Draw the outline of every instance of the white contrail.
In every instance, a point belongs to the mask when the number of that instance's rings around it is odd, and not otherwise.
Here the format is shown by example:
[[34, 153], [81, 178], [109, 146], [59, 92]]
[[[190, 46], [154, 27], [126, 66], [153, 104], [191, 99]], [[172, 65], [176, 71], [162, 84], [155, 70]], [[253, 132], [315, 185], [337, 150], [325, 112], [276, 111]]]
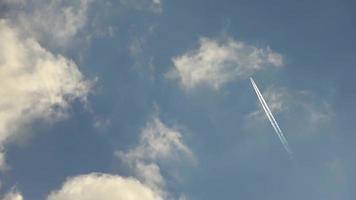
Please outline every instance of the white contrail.
[[273, 115], [267, 104], [259, 90], [253, 79], [250, 76], [250, 80], [258, 98], [271, 124], [279, 138], [281, 142], [285, 149], [288, 153], [291, 158], [293, 157], [293, 154], [285, 137], [283, 133]]
[[253, 79], [251, 77], [251, 82], [257, 95], [262, 106], [270, 122], [279, 138], [284, 147], [291, 157], [292, 157], [292, 151], [291, 151], [287, 141], [284, 136], [283, 133], [280, 128], [273, 115], [263, 97]]
[[282, 131], [281, 130], [272, 113], [264, 99], [257, 86], [251, 77], [251, 81], [255, 90], [256, 93], [261, 103], [264, 110], [272, 125], [280, 139], [283, 144], [284, 145], [288, 147], [289, 146], [287, 141], [284, 136]]
[[291, 151], [287, 141], [284, 136], [283, 133], [280, 128], [273, 115], [263, 97], [253, 79], [252, 78], [250, 79], [256, 93], [263, 108], [270, 122], [279, 138], [282, 143], [284, 147], [291, 157], [292, 157], [292, 151]]
[[[261, 104], [268, 118], [271, 123], [271, 124], [279, 138], [281, 138], [280, 132], [275, 123], [274, 124], [274, 120], [271, 117], [267, 107], [266, 106], [265, 102], [262, 100], [264, 100], [257, 87], [253, 81], [252, 79], [252, 84], [254, 89]], [[283, 139], [282, 138], [281, 142], [284, 143]]]

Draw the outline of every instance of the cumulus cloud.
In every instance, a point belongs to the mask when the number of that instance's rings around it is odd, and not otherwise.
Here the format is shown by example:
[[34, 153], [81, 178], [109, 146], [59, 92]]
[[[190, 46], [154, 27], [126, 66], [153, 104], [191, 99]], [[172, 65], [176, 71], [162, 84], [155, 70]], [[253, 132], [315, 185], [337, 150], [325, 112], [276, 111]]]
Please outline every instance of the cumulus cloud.
[[143, 184], [137, 180], [133, 178], [124, 178], [120, 176], [115, 175], [103, 174], [99, 174], [94, 173], [90, 174], [77, 176], [73, 178], [68, 179], [63, 185], [61, 189], [54, 191], [48, 196], [47, 200], [96, 200], [100, 199], [109, 200], [163, 200], [163, 198], [148, 187]]
[[40, 119], [50, 121], [58, 119], [64, 116], [69, 105], [69, 103], [75, 99], [85, 99], [88, 93], [90, 86], [83, 76], [74, 62], [61, 55], [55, 55], [44, 48], [32, 37], [22, 34], [17, 27], [12, 26], [7, 20], [0, 20], [0, 89], [0, 98], [0, 146], [12, 139], [17, 139], [23, 134], [28, 133], [23, 128], [35, 120]]
[[116, 154], [120, 159], [133, 169], [136, 176], [146, 184], [163, 195], [166, 195], [162, 188], [165, 186], [165, 180], [160, 171], [159, 162], [163, 160], [180, 160], [185, 157], [192, 162], [196, 162], [192, 152], [183, 142], [181, 133], [176, 129], [167, 127], [157, 116], [153, 116], [141, 133], [139, 144], [126, 152], [121, 151], [117, 151]]
[[3, 200], [22, 200], [24, 199], [21, 193], [17, 191], [14, 189], [13, 189], [5, 195], [2, 199]]
[[230, 38], [219, 40], [212, 39], [204, 37], [200, 39], [200, 45], [198, 49], [192, 50], [189, 51], [180, 56], [173, 58], [174, 69], [166, 74], [169, 79], [178, 79], [185, 90], [190, 90], [199, 86], [205, 86], [217, 89], [221, 88], [225, 84], [231, 81], [247, 78], [256, 72], [268, 66], [283, 66], [283, 60], [281, 55], [271, 50], [269, 47], [265, 48], [258, 48]]
[[[135, 178], [127, 178], [116, 175], [102, 174], [95, 173], [77, 176], [69, 179], [64, 183], [61, 189], [54, 191], [48, 196], [47, 200], [95, 200], [99, 199], [114, 200], [142, 200], [140, 199], [151, 200], [174, 199], [170, 193], [165, 190], [166, 180], [161, 173], [160, 162], [164, 160], [181, 160], [182, 157], [186, 157], [195, 162], [194, 154], [183, 142], [181, 133], [176, 129], [168, 127], [161, 121], [157, 115], [153, 115], [141, 132], [140, 139], [138, 145], [126, 151], [117, 151], [116, 155], [133, 170]], [[178, 199], [186, 199], [186, 197], [182, 196]]]
[[69, 103], [75, 99], [85, 99], [89, 90], [89, 85], [74, 62], [61, 55], [54, 54], [43, 46], [64, 46], [86, 25], [87, 11], [91, 0], [81, 0], [77, 1], [61, 0], [57, 1], [31, 0], [15, 0], [13, 1], [5, 0], [0, 2], [0, 6], [3, 6], [0, 22], [0, 47], [2, 50], [0, 53], [0, 85], [1, 89], [0, 110], [0, 170], [4, 171], [8, 168], [3, 147], [7, 143], [12, 140], [17, 140], [27, 137], [28, 129], [26, 132], [24, 128], [36, 120], [54, 121], [65, 116]]
[[[319, 98], [310, 91], [292, 91], [282, 87], [278, 87], [272, 86], [267, 89], [263, 92], [263, 96], [264, 96], [273, 113], [277, 114], [285, 114], [287, 120], [292, 121], [290, 128], [293, 128], [292, 125], [297, 125], [299, 131], [306, 129], [302, 132], [312, 132], [318, 128], [322, 125], [328, 122], [332, 119], [333, 115], [332, 107], [331, 106], [326, 99]], [[260, 120], [265, 118], [263, 111], [259, 109], [249, 114], [249, 118]], [[256, 106], [258, 103], [256, 101]]]

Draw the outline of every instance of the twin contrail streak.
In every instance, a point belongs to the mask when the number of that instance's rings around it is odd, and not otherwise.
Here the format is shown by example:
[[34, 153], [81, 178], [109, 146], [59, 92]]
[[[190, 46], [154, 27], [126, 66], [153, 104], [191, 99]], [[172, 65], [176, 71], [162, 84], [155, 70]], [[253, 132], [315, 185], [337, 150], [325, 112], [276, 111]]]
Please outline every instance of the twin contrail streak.
[[285, 149], [288, 153], [291, 158], [293, 157], [293, 154], [285, 137], [283, 133], [273, 115], [267, 104], [257, 86], [252, 78], [250, 76], [250, 80], [253, 87], [260, 102], [271, 124], [280, 140]]

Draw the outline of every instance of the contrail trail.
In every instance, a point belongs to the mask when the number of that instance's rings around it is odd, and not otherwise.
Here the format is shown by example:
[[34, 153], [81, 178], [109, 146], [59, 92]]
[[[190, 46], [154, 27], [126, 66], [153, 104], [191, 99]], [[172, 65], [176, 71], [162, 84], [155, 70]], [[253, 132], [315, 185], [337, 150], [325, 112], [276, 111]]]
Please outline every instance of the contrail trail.
[[263, 97], [253, 79], [251, 77], [251, 82], [257, 95], [262, 106], [270, 122], [279, 138], [284, 147], [291, 157], [292, 157], [292, 151], [291, 151], [287, 141], [284, 136], [283, 133], [280, 128], [273, 115]]
[[258, 97], [266, 114], [270, 121], [272, 125], [280, 139], [283, 144], [284, 145], [288, 145], [288, 144], [280, 128], [273, 115], [264, 99], [257, 86], [253, 80], [252, 78], [252, 81], [251, 81]]
[[[270, 113], [267, 107], [265, 106], [267, 105], [264, 101], [264, 99], [263, 99], [261, 94], [260, 94], [258, 89], [254, 82], [252, 82], [253, 86], [254, 89], [261, 104], [270, 122], [279, 138], [281, 138], [280, 132], [272, 117], [271, 118]], [[284, 143], [284, 141], [282, 138], [281, 142]]]
[[250, 77], [250, 80], [253, 87], [260, 102], [271, 124], [279, 138], [286, 151], [287, 151], [290, 157], [293, 158], [293, 153], [290, 148], [288, 143], [283, 133], [273, 115], [267, 104], [259, 90], [252, 77]]

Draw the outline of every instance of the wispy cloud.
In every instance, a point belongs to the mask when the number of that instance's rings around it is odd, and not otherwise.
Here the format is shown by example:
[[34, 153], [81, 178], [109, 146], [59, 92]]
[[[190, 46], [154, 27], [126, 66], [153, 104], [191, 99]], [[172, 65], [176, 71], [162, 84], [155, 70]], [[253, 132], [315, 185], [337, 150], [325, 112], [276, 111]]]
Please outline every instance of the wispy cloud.
[[[290, 132], [298, 132], [299, 134], [316, 132], [321, 126], [325, 125], [332, 120], [334, 114], [333, 113], [332, 105], [328, 101], [328, 99], [322, 98], [315, 95], [312, 91], [302, 90], [291, 90], [285, 87], [271, 86], [264, 91], [263, 95], [268, 103], [272, 112], [276, 114], [283, 115], [287, 126], [288, 126]], [[265, 119], [265, 117], [262, 110], [257, 110], [248, 114], [248, 118], [258, 120]]]
[[92, 0], [66, 1], [65, 0], [55, 1], [46, 1], [41, 0], [37, 1], [21, 1], [17, 4], [20, 8], [9, 10], [8, 14], [10, 22], [20, 28], [22, 32], [27, 33], [41, 42], [45, 42], [49, 44], [61, 47], [68, 45], [75, 35], [86, 25], [87, 19], [87, 11]]
[[136, 176], [146, 184], [153, 188], [164, 196], [169, 195], [164, 190], [165, 180], [160, 171], [159, 163], [164, 160], [177, 160], [181, 161], [185, 157], [190, 162], [197, 162], [192, 152], [183, 142], [181, 133], [176, 129], [167, 127], [166, 125], [161, 122], [157, 115], [154, 115], [142, 131], [139, 142], [137, 146], [125, 152], [117, 150], [116, 155], [133, 170]]
[[[189, 158], [192, 162], [196, 162], [192, 152], [183, 142], [181, 133], [177, 129], [170, 128], [163, 124], [156, 114], [154, 114], [142, 131], [139, 142], [137, 146], [127, 151], [117, 151], [116, 155], [133, 170], [135, 178], [131, 177], [124, 177], [117, 175], [109, 174], [93, 173], [72, 177], [67, 180], [60, 189], [51, 192], [46, 200], [70, 200], [74, 199], [79, 200], [104, 199], [110, 200], [119, 199], [123, 199], [142, 200], [140, 199], [151, 200], [176, 199], [165, 191], [165, 179], [161, 173], [159, 163], [163, 160], [177, 160], [182, 161], [182, 156]], [[187, 199], [183, 194], [179, 199]]]
[[142, 10], [149, 11], [154, 13], [159, 14], [163, 12], [163, 4], [162, 0], [119, 0], [122, 4], [133, 8], [138, 10]]
[[237, 41], [232, 38], [225, 38], [220, 40], [202, 37], [204, 38], [200, 38], [200, 45], [198, 49], [190, 50], [182, 55], [173, 58], [174, 69], [165, 75], [171, 79], [177, 79], [185, 90], [190, 90], [198, 87], [199, 86], [206, 86], [217, 90], [227, 83], [236, 80], [245, 79], [256, 72], [263, 69], [267, 66], [283, 66], [283, 60], [281, 55], [271, 50], [269, 47], [265, 48], [260, 48]]
[[156, 26], [152, 23], [151, 25], [144, 27], [144, 31], [140, 30], [135, 30], [137, 29], [133, 26], [130, 30], [131, 34], [130, 43], [128, 48], [131, 58], [133, 62], [133, 67], [136, 71], [138, 74], [146, 76], [149, 75], [150, 79], [153, 80], [155, 79], [155, 73], [156, 67], [154, 64], [154, 60], [155, 60], [154, 56], [150, 55], [147, 47], [148, 47], [147, 43], [151, 36], [154, 35]]

